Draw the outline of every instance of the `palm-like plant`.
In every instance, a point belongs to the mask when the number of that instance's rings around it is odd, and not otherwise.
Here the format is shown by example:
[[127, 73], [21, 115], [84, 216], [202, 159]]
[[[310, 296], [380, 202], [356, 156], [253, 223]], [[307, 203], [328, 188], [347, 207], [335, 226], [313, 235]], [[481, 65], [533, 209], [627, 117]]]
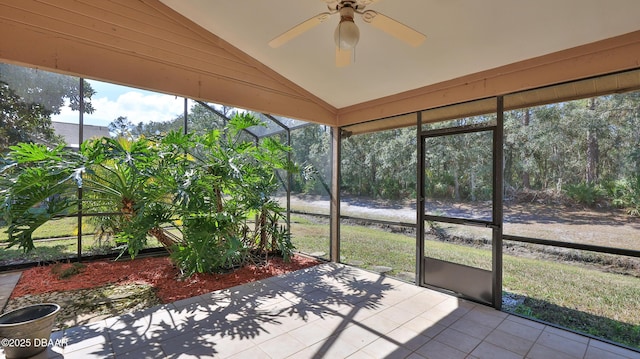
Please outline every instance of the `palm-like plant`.
[[69, 214], [74, 212], [78, 207], [77, 188], [82, 186], [82, 173], [84, 169], [84, 159], [81, 155], [65, 150], [62, 145], [49, 150], [45, 145], [23, 143], [12, 147], [4, 166], [0, 171], [3, 181], [0, 193], [4, 217], [8, 224], [9, 246], [17, 245], [28, 251], [34, 248], [32, 237], [33, 232], [43, 224], [60, 214]]
[[155, 210], [156, 215], [155, 222], [147, 221], [145, 226], [141, 226], [136, 229], [142, 240], [129, 243], [128, 248], [131, 255], [135, 256], [140, 249], [146, 244], [147, 233], [152, 235], [169, 251], [180, 239], [162, 228], [161, 224], [170, 221], [171, 210], [164, 210], [158, 213], [158, 209], [163, 203], [170, 208], [172, 199], [170, 193], [159, 190], [155, 184], [158, 180], [158, 166], [171, 164], [163, 163], [160, 159], [158, 146], [156, 142], [143, 137], [135, 140], [131, 140], [124, 138], [113, 139], [105, 138], [88, 142], [82, 147], [82, 152], [86, 157], [89, 164], [86, 168], [84, 182], [86, 196], [83, 199], [84, 206], [88, 207], [86, 212], [98, 212], [107, 213], [102, 218], [104, 223], [109, 225], [109, 231], [117, 234], [122, 233], [123, 229], [130, 226], [133, 219], [142, 211]]
[[[296, 169], [285, 157], [289, 149], [275, 140], [267, 139], [256, 144], [240, 141], [240, 131], [261, 123], [252, 115], [236, 115], [227, 127], [201, 136], [171, 132], [160, 140], [142, 138], [131, 140], [104, 138], [83, 143], [78, 153], [59, 147], [51, 150], [41, 145], [24, 144], [14, 147], [2, 172], [7, 177], [1, 193], [11, 246], [17, 244], [26, 251], [33, 249], [32, 231], [57, 215], [76, 213], [81, 203], [83, 212], [101, 212], [119, 239], [125, 241], [130, 255], [135, 256], [146, 243], [148, 235], [155, 236], [187, 274], [243, 264], [252, 254], [278, 251], [288, 258], [292, 249], [288, 234], [278, 226], [283, 210], [270, 196], [277, 188], [276, 171]], [[176, 226], [181, 235], [175, 235], [163, 228], [168, 224]], [[248, 228], [253, 218], [257, 218], [253, 231]], [[84, 195], [80, 198], [77, 194], [80, 187]]]
[[[228, 126], [222, 130], [212, 131], [202, 136], [186, 135], [171, 132], [160, 143], [161, 151], [181, 159], [177, 161], [172, 160], [173, 166], [162, 171], [162, 181], [158, 181], [159, 186], [169, 184], [171, 188], [165, 188], [175, 194], [173, 215], [181, 219], [183, 243], [177, 244], [174, 256], [186, 273], [208, 271], [212, 268], [229, 267], [242, 264], [254, 253], [278, 252], [288, 258], [292, 249], [288, 234], [277, 228], [277, 220], [283, 217], [283, 210], [270, 196], [278, 189], [276, 170], [294, 171], [295, 167], [286, 159], [289, 148], [272, 139], [266, 139], [257, 144], [240, 140], [240, 132], [249, 127], [262, 124], [255, 117], [248, 115], [236, 115]], [[248, 225], [258, 216], [253, 231]], [[262, 220], [268, 216], [270, 221]]]

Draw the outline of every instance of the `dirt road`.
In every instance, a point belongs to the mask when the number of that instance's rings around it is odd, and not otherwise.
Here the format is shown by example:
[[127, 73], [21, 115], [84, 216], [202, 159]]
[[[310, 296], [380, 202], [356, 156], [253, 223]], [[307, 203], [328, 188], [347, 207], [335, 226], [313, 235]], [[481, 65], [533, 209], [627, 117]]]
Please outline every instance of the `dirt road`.
[[[504, 209], [504, 233], [512, 235], [621, 248], [640, 250], [640, 218], [627, 216], [621, 209], [612, 209], [600, 210], [546, 205], [534, 203], [520, 204], [506, 203]], [[415, 201], [393, 202], [346, 197], [341, 199], [341, 215], [348, 216], [411, 223], [416, 223], [416, 210]], [[427, 214], [453, 217], [491, 220], [491, 203], [448, 203], [431, 201], [426, 203]], [[291, 205], [293, 210], [325, 214], [329, 214], [330, 202], [328, 197], [292, 196]], [[281, 203], [286, 203], [283, 197]]]

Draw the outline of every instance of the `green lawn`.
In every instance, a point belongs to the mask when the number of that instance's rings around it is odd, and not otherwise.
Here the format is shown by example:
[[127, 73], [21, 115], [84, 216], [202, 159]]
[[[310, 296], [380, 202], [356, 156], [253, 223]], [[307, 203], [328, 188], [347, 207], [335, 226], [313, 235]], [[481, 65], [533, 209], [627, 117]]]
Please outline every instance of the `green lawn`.
[[[0, 264], [7, 265], [13, 262], [34, 262], [63, 260], [77, 255], [77, 239], [64, 239], [41, 241], [36, 241], [34, 250], [28, 253], [24, 253], [22, 249], [15, 247], [8, 248], [0, 247]], [[115, 245], [112, 241], [99, 241], [92, 235], [83, 236], [82, 249], [82, 255], [85, 256], [110, 253], [113, 253]], [[150, 237], [145, 248], [154, 248], [162, 246], [154, 239]]]
[[[640, 349], [640, 277], [605, 272], [578, 265], [508, 255], [504, 255], [503, 280], [504, 291], [525, 301], [512, 310], [519, 313], [634, 347]], [[341, 261], [345, 263], [356, 263], [365, 269], [375, 265], [382, 265], [392, 267], [391, 275], [415, 271], [415, 237], [358, 226], [341, 225]], [[491, 251], [482, 249], [429, 240], [426, 247], [432, 257], [477, 267], [486, 268], [491, 262]], [[328, 252], [328, 232], [328, 226], [324, 224], [313, 224], [303, 218], [292, 217], [293, 243], [303, 252]]]
[[[28, 253], [23, 253], [22, 249], [15, 247], [0, 249], [0, 263], [9, 264], [13, 261], [22, 261], [26, 262], [35, 261], [53, 261], [73, 257], [77, 254], [77, 239], [62, 239], [53, 241], [37, 241], [34, 250]], [[83, 236], [83, 255], [87, 254], [90, 250], [95, 249], [93, 236]]]
[[[22, 249], [17, 247], [5, 248], [7, 247], [0, 247], [0, 264], [8, 265], [12, 262], [55, 261], [77, 256], [77, 218], [68, 217], [49, 221], [35, 231], [33, 237], [36, 241], [34, 251], [25, 254]], [[83, 223], [82, 255], [102, 254], [112, 252], [115, 245], [113, 241], [109, 240], [100, 240], [90, 233], [95, 232], [95, 227], [91, 222], [89, 218], [84, 218]], [[8, 238], [6, 231], [6, 227], [0, 227], [0, 242], [6, 242]], [[155, 239], [150, 238], [147, 244], [146, 248], [152, 248], [161, 246]], [[43, 240], [41, 239], [59, 238], [54, 240]]]
[[303, 217], [299, 216], [292, 216], [291, 222], [291, 228], [292, 240], [297, 250], [308, 254], [324, 252], [323, 258], [329, 258], [329, 237], [330, 233], [328, 224], [320, 224], [314, 223]]
[[[369, 269], [375, 266], [387, 266], [393, 268], [389, 275], [396, 275], [403, 272], [415, 273], [415, 252], [416, 246], [414, 237], [400, 234], [391, 233], [360, 226], [341, 225], [341, 263], [357, 263], [361, 268]], [[315, 224], [302, 216], [292, 216], [292, 237], [297, 250], [305, 253], [322, 252], [329, 253], [329, 226], [325, 224]], [[462, 246], [454, 246], [450, 244], [432, 241], [428, 241], [427, 248], [431, 257], [474, 266], [486, 269], [491, 269], [491, 252]]]
[[[78, 221], [76, 217], [66, 217], [52, 220], [44, 224], [33, 233], [33, 238], [36, 239], [48, 238], [65, 237], [77, 236], [77, 225]], [[95, 227], [87, 217], [83, 221], [83, 233], [92, 233], [95, 231]], [[4, 227], [0, 227], [0, 242], [8, 241], [8, 235], [6, 232], [6, 226]]]

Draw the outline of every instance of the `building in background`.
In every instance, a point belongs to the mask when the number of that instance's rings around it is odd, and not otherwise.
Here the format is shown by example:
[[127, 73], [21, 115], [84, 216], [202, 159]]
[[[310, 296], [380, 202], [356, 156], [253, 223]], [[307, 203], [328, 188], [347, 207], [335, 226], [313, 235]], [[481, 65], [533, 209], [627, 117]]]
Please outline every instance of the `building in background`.
[[[81, 141], [79, 141], [79, 124], [52, 121], [52, 125], [56, 134], [63, 137], [64, 140], [70, 148], [79, 149]], [[83, 125], [83, 140], [84, 140], [102, 137], [110, 137], [109, 129], [105, 126], [87, 125]]]

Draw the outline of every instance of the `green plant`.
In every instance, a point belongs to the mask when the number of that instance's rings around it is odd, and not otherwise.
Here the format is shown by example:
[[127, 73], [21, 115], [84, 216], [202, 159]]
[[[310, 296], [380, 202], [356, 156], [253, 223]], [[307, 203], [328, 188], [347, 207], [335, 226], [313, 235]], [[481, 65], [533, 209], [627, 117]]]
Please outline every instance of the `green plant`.
[[[295, 167], [286, 159], [289, 148], [273, 139], [268, 138], [256, 143], [241, 141], [241, 130], [262, 124], [258, 119], [249, 115], [237, 114], [226, 128], [213, 131], [202, 136], [188, 135], [171, 132], [159, 142], [159, 150], [172, 165], [159, 167], [156, 174], [159, 179], [153, 183], [150, 190], [162, 193], [174, 193], [171, 204], [164, 202], [157, 207], [164, 217], [150, 215], [149, 210], [140, 211], [140, 215], [132, 220], [132, 224], [137, 222], [158, 224], [171, 218], [177, 218], [181, 229], [181, 241], [175, 244], [173, 257], [186, 274], [207, 271], [225, 270], [245, 263], [251, 255], [261, 255], [277, 252], [287, 259], [291, 250], [279, 244], [278, 222], [283, 218], [284, 209], [270, 197], [279, 187], [276, 170], [294, 171]], [[142, 238], [139, 234], [130, 238]], [[130, 233], [125, 227], [124, 234]]]
[[276, 240], [277, 246], [277, 250], [282, 254], [284, 261], [289, 261], [292, 255], [295, 248], [291, 240], [291, 233], [284, 226], [280, 226], [276, 233], [273, 235]]
[[185, 274], [190, 275], [194, 273], [213, 272], [238, 266], [243, 265], [247, 259], [248, 247], [238, 240], [233, 230], [235, 224], [233, 218], [222, 213], [215, 216], [215, 220], [208, 216], [195, 215], [185, 220], [183, 233], [185, 238], [184, 244], [177, 246], [171, 256]]
[[[115, 240], [126, 243], [126, 249], [133, 258], [146, 245], [149, 236], [155, 237], [173, 256], [180, 268], [187, 274], [227, 269], [244, 263], [248, 256], [280, 252], [286, 259], [292, 251], [278, 227], [284, 210], [270, 197], [278, 188], [277, 171], [293, 171], [296, 167], [286, 158], [289, 148], [270, 138], [255, 143], [242, 140], [241, 131], [262, 124], [258, 119], [249, 114], [236, 114], [225, 128], [200, 135], [171, 132], [159, 139], [140, 138], [133, 140], [105, 138], [83, 142], [78, 154], [60, 147], [51, 150], [42, 145], [24, 144], [12, 147], [8, 163], [1, 172], [11, 178], [2, 191], [3, 207], [8, 226], [9, 243], [29, 251], [33, 249], [32, 232], [57, 215], [75, 213], [81, 203], [84, 210], [110, 213], [100, 223], [102, 230], [115, 233]], [[166, 229], [166, 225], [175, 226], [180, 233], [175, 234]], [[257, 218], [252, 231], [248, 229], [253, 218]], [[77, 196], [79, 187], [83, 189], [83, 198]]]
[[4, 218], [7, 223], [7, 228], [9, 247], [17, 245], [25, 251], [29, 251], [34, 249], [32, 236], [34, 231], [57, 215], [72, 213], [77, 207], [77, 188], [82, 185], [81, 179], [83, 156], [64, 149], [63, 145], [50, 149], [43, 145], [22, 143], [11, 147], [11, 151], [6, 158], [7, 162], [0, 172], [4, 180], [0, 193]]
[[80, 273], [85, 266], [81, 263], [76, 262], [69, 264], [62, 263], [58, 263], [54, 264], [51, 268], [51, 272], [56, 275], [60, 279], [67, 279], [71, 277]]
[[578, 184], [567, 184], [565, 187], [565, 191], [568, 197], [577, 202], [588, 206], [592, 206], [599, 200], [603, 198], [605, 194], [603, 189], [599, 186], [594, 184], [586, 183], [580, 183]]
[[610, 194], [613, 199], [613, 204], [619, 207], [627, 209], [629, 215], [640, 217], [640, 175], [631, 180], [622, 180], [614, 182], [609, 190]]
[[520, 304], [514, 310], [513, 309], [514, 313], [520, 314], [527, 317], [535, 317], [533, 312], [532, 308], [524, 304]]

